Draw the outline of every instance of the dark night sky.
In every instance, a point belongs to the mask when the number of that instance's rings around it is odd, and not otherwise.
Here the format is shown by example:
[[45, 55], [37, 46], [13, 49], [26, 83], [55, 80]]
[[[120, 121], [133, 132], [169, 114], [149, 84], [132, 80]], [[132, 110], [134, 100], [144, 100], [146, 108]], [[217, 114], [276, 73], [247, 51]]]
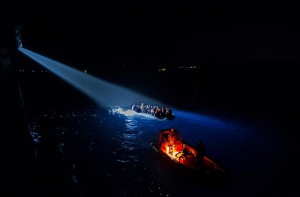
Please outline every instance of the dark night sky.
[[43, 51], [59, 58], [64, 58], [70, 61], [76, 57], [77, 62], [85, 63], [87, 57], [91, 63], [111, 63], [132, 65], [159, 64], [173, 65], [178, 64], [198, 64], [217, 62], [255, 61], [299, 61], [299, 41], [297, 28], [296, 13], [291, 10], [277, 10], [270, 7], [264, 7], [241, 5], [240, 9], [236, 4], [226, 4], [220, 1], [215, 1], [210, 4], [186, 7], [167, 8], [147, 7], [135, 8], [128, 5], [112, 6], [72, 4], [72, 6], [45, 5], [28, 9], [20, 9], [19, 14], [23, 30], [22, 34], [24, 46], [37, 51]]
[[296, 91], [298, 82], [297, 68], [299, 64], [300, 44], [297, 11], [293, 5], [282, 4], [278, 5], [263, 3], [249, 5], [245, 2], [237, 4], [220, 1], [210, 1], [210, 3], [192, 6], [181, 6], [167, 7], [151, 5], [111, 5], [73, 3], [69, 5], [62, 5], [42, 3], [34, 6], [21, 5], [11, 8], [22, 26], [23, 47], [27, 48], [58, 60], [71, 66], [82, 69], [87, 67], [89, 71], [94, 69], [124, 65], [134, 67], [133, 68], [165, 65], [169, 66], [192, 65], [203, 66], [206, 70], [200, 70], [196, 83], [201, 83], [205, 82], [206, 94], [215, 99], [215, 103], [226, 100], [225, 104], [241, 102], [246, 105], [252, 102], [258, 102], [258, 108], [264, 108], [268, 105], [267, 110], [272, 109], [274, 105], [280, 105], [283, 114], [295, 109], [294, 105], [297, 101]]

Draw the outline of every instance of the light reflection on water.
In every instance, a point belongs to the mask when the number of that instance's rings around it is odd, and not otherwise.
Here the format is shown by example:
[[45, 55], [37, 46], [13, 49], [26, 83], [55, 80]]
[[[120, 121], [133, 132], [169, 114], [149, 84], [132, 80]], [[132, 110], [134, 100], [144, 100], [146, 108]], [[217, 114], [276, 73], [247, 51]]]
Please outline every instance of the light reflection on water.
[[[283, 147], [273, 143], [277, 141], [277, 136], [264, 132], [259, 132], [257, 128], [248, 126], [234, 120], [230, 121], [219, 118], [174, 109], [175, 119], [170, 121], [159, 119], [147, 114], [138, 114], [130, 110], [115, 108], [105, 112], [94, 110], [86, 112], [71, 112], [65, 115], [51, 113], [42, 116], [43, 121], [54, 123], [52, 132], [57, 132], [58, 142], [64, 144], [63, 153], [65, 159], [71, 164], [78, 183], [85, 183], [82, 190], [94, 194], [99, 193], [96, 182], [88, 186], [90, 182], [100, 179], [107, 182], [107, 190], [112, 191], [112, 196], [125, 195], [148, 196], [175, 196], [200, 194], [209, 196], [226, 192], [231, 193], [239, 186], [238, 193], [244, 194], [243, 189], [249, 189], [251, 181], [257, 178], [261, 172], [265, 173], [262, 180], [255, 184], [264, 184], [272, 170], [263, 171], [268, 164], [277, 161], [277, 154]], [[236, 179], [224, 188], [212, 189], [192, 183], [182, 177], [176, 177], [186, 181], [177, 182], [173, 180], [175, 171], [168, 168], [164, 162], [158, 159], [149, 144], [156, 141], [158, 132], [163, 129], [172, 127], [179, 129], [183, 138], [191, 144], [195, 144], [198, 140], [202, 140], [206, 145], [207, 152], [228, 169]], [[87, 177], [82, 173], [94, 174]], [[96, 166], [91, 169], [87, 166]]]

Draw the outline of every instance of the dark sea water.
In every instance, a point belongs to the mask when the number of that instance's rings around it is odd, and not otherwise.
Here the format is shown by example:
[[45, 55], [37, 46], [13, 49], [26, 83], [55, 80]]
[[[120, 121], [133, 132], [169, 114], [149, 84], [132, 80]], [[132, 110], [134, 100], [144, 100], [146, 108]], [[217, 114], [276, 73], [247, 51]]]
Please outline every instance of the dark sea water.
[[[39, 77], [23, 78], [21, 85], [29, 119], [30, 132], [35, 145], [35, 155], [37, 163], [37, 175], [38, 183], [35, 187], [37, 192], [42, 195], [59, 196], [183, 196], [299, 196], [297, 180], [299, 176], [297, 154], [298, 142], [297, 138], [293, 138], [291, 132], [279, 132], [278, 124], [273, 125], [262, 117], [255, 119], [247, 119], [242, 117], [234, 116], [229, 112], [213, 113], [216, 111], [202, 110], [198, 107], [189, 110], [193, 103], [189, 103], [187, 108], [182, 104], [173, 105], [174, 120], [164, 120], [145, 115], [124, 113], [125, 108], [121, 106], [113, 106], [107, 107], [99, 106], [61, 80], [54, 77], [45, 76]], [[172, 127], [178, 129], [185, 140], [193, 145], [201, 139], [206, 145], [206, 152], [220, 164], [230, 175], [227, 181], [218, 184], [213, 182], [208, 183], [201, 177], [196, 178], [183, 173], [158, 156], [151, 147], [149, 143], [156, 142], [158, 131]]]

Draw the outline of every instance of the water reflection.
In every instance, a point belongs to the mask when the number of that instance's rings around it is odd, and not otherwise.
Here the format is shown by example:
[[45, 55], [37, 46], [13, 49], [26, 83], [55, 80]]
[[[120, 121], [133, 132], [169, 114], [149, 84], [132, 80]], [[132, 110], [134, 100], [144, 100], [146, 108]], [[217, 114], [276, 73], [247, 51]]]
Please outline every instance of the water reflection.
[[[106, 111], [95, 110], [82, 112], [69, 112], [65, 114], [54, 112], [43, 113], [40, 117], [35, 119], [35, 126], [32, 126], [32, 131], [37, 130], [40, 126], [44, 128], [43, 132], [48, 135], [40, 142], [47, 152], [41, 152], [40, 156], [50, 161], [48, 150], [52, 150], [46, 142], [49, 141], [49, 135], [56, 144], [61, 159], [67, 163], [71, 175], [76, 177], [76, 185], [80, 185], [86, 196], [101, 193], [99, 186], [107, 181], [105, 190], [111, 192], [111, 196], [125, 195], [138, 196], [174, 196], [207, 194], [209, 196], [215, 194], [215, 189], [211, 189], [190, 180], [181, 174], [177, 174], [176, 170], [170, 167], [164, 160], [160, 160], [151, 148], [150, 143], [156, 141], [159, 130], [173, 126], [181, 131], [182, 137], [191, 144], [201, 140], [206, 144], [207, 152], [223, 164], [237, 180], [228, 186], [227, 190], [232, 191], [237, 187], [241, 188], [239, 194], [243, 194], [242, 189], [249, 189], [251, 181], [259, 177], [264, 177], [258, 184], [263, 184], [265, 180], [269, 180], [268, 176], [272, 171], [268, 165], [277, 161], [278, 155], [284, 146], [276, 143], [277, 137], [267, 132], [261, 132], [255, 127], [248, 126], [234, 120], [230, 121], [215, 117], [174, 109], [177, 118], [170, 121], [156, 118], [152, 116], [142, 115], [132, 111], [117, 107]], [[221, 188], [217, 189], [221, 192], [225, 191]], [[240, 182], [249, 183], [244, 185]]]

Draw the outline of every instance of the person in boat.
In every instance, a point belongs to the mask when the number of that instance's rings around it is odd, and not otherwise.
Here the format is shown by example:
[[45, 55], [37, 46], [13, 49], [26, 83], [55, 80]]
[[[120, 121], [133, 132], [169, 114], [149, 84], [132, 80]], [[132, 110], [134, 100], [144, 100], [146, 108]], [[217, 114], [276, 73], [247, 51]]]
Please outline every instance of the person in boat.
[[136, 110], [136, 106], [134, 105], [132, 105], [132, 110], [135, 111]]
[[141, 102], [140, 109], [142, 113], [145, 113], [145, 105], [142, 103]]
[[172, 146], [176, 140], [180, 140], [180, 136], [178, 130], [175, 130], [172, 126], [168, 135], [168, 141], [169, 141]]
[[165, 118], [166, 116], [166, 107], [162, 107], [161, 110], [161, 118]]
[[155, 106], [151, 106], [150, 113], [153, 117], [155, 112], [156, 111], [156, 107]]
[[140, 106], [138, 105], [133, 105], [132, 108], [132, 110], [136, 112], [140, 112]]
[[174, 129], [172, 126], [170, 129], [164, 130], [161, 131], [159, 137], [159, 141], [158, 143], [160, 148], [165, 149], [165, 150], [167, 153], [172, 155], [173, 151], [174, 151], [178, 150], [176, 149], [177, 145], [179, 148], [181, 143], [182, 145], [182, 142], [179, 131]]
[[171, 118], [173, 115], [172, 108], [168, 107], [166, 108], [166, 112], [165, 116], [169, 118]]
[[199, 165], [197, 165], [200, 170], [203, 170], [204, 168], [204, 162], [205, 150], [205, 146], [202, 141], [200, 141], [196, 144], [195, 148], [196, 154], [196, 163]]
[[171, 126], [170, 130], [163, 130], [160, 134], [160, 145], [163, 141], [167, 141], [170, 145], [174, 145], [174, 142], [177, 140], [181, 140], [180, 134], [178, 130], [176, 130], [172, 127]]

